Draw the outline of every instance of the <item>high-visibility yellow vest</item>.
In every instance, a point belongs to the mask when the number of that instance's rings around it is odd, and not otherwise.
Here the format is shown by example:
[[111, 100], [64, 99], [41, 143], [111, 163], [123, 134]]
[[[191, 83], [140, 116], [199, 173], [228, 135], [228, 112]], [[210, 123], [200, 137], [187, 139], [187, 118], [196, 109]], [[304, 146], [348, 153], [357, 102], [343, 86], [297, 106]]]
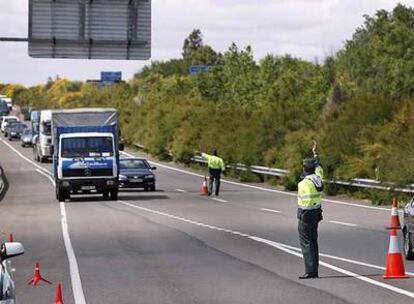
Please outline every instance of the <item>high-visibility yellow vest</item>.
[[321, 179], [322, 180], [324, 180], [324, 173], [323, 169], [319, 164], [315, 169], [315, 175]]
[[322, 193], [317, 190], [315, 185], [312, 180], [305, 177], [298, 185], [298, 207], [302, 209], [317, 209], [321, 207], [321, 203]]
[[220, 169], [223, 171], [225, 171], [225, 167], [223, 159], [217, 156], [205, 154], [206, 153], [202, 153], [202, 157], [206, 159], [208, 162], [208, 167], [211, 169]]

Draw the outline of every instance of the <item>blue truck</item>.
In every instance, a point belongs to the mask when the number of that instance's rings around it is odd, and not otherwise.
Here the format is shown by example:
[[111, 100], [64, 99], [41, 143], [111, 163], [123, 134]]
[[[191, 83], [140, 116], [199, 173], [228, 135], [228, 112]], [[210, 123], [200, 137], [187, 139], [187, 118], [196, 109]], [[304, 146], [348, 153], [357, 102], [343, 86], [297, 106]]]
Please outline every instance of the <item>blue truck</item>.
[[118, 196], [119, 158], [119, 151], [124, 148], [120, 142], [119, 135], [118, 113], [115, 109], [107, 108], [85, 108], [83, 109], [59, 110], [52, 110], [52, 135], [54, 174], [56, 185], [56, 199], [63, 202], [72, 195], [83, 194], [103, 194], [103, 198], [110, 198], [115, 201]]

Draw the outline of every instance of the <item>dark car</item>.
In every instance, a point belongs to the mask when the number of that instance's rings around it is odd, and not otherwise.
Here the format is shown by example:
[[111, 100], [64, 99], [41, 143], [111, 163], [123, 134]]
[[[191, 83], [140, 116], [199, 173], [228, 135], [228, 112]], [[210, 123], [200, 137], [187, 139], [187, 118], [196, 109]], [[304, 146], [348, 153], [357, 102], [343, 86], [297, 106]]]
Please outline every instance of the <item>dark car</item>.
[[33, 138], [36, 133], [30, 128], [25, 128], [23, 132], [20, 139], [21, 139], [21, 146], [24, 147], [29, 146], [29, 147], [33, 145]]
[[413, 253], [414, 247], [413, 239], [414, 233], [414, 196], [409, 203], [405, 206], [404, 211], [403, 229], [404, 243], [404, 255], [407, 260], [413, 260], [414, 258], [414, 251]]
[[19, 122], [15, 122], [17, 123], [12, 123], [7, 126], [6, 129], [5, 134], [7, 131], [7, 136], [10, 141], [13, 139], [20, 139], [21, 136], [23, 132], [27, 127], [28, 126]]
[[156, 187], [156, 179], [153, 171], [157, 167], [151, 167], [147, 160], [142, 158], [124, 158], [120, 160], [119, 188], [142, 188], [148, 191], [155, 191]]

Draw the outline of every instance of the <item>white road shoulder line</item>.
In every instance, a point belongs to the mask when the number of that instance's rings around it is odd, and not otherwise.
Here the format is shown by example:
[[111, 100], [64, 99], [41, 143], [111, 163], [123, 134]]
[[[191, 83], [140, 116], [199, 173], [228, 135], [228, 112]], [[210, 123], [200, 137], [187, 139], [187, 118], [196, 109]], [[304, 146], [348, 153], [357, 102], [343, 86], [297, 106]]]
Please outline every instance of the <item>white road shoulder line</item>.
[[187, 191], [182, 189], [177, 189], [179, 188], [175, 189], [177, 192], [186, 193], [187, 193]]
[[212, 200], [223, 203], [226, 203], [229, 202], [223, 199], [215, 198], [211, 198]]
[[335, 224], [351, 227], [358, 227], [358, 225], [350, 223], [343, 222], [337, 221], [327, 221], [334, 224]]
[[72, 287], [75, 304], [86, 304], [86, 302], [84, 294], [80, 276], [79, 269], [76, 257], [70, 238], [67, 219], [65, 207], [65, 203], [60, 201], [61, 218], [61, 222], [64, 241], [65, 246], [69, 262]]
[[2, 142], [22, 158], [44, 172], [51, 174], [51, 172], [46, 169], [35, 162], [31, 160], [27, 157], [25, 156], [11, 145], [7, 142], [2, 139], [0, 139], [1, 143]]
[[[241, 183], [222, 179], [222, 182], [225, 183], [244, 187], [258, 190], [268, 192], [281, 194], [289, 196], [297, 197], [297, 194], [295, 193], [272, 189], [246, 184]], [[385, 211], [390, 212], [390, 209], [382, 207], [370, 206], [362, 205], [354, 203], [345, 202], [337, 200], [329, 199], [323, 199], [323, 201], [335, 204], [368, 209], [374, 210]], [[152, 163], [162, 168], [165, 168], [174, 171], [198, 177], [204, 178], [204, 175], [199, 174], [185, 170], [179, 169], [153, 161], [149, 161]], [[135, 157], [134, 155], [127, 152], [121, 152], [130, 157]]]
[[[298, 257], [303, 258], [301, 253], [297, 251], [298, 248], [265, 239], [240, 232], [214, 226], [209, 225], [204, 223], [198, 222], [177, 216], [163, 212], [150, 209], [119, 200], [118, 202], [129, 207], [170, 218], [191, 224], [218, 231], [221, 231], [247, 238], [254, 241], [265, 244], [278, 249], [282, 251]], [[380, 282], [375, 280], [333, 265], [322, 261], [320, 261], [320, 265], [335, 271], [376, 286], [407, 296], [414, 299], [414, 293], [391, 285]], [[360, 263], [360, 265], [364, 265], [366, 266], [371, 264]], [[347, 259], [342, 259], [343, 261], [347, 261]]]
[[[86, 304], [86, 302], [84, 294], [80, 277], [78, 265], [74, 251], [71, 242], [68, 228], [66, 212], [64, 203], [60, 201], [60, 208], [61, 220], [62, 232], [67, 255], [68, 257], [70, 272], [72, 288], [75, 304]], [[51, 183], [55, 186], [55, 182], [51, 175], [51, 173], [47, 170], [32, 161], [26, 157], [9, 144], [1, 139], [0, 140], [12, 149], [15, 153], [28, 162], [32, 164], [37, 168], [36, 171], [40, 174], [48, 178]]]
[[281, 213], [281, 211], [272, 209], [264, 208], [259, 209], [266, 212], [277, 213]]

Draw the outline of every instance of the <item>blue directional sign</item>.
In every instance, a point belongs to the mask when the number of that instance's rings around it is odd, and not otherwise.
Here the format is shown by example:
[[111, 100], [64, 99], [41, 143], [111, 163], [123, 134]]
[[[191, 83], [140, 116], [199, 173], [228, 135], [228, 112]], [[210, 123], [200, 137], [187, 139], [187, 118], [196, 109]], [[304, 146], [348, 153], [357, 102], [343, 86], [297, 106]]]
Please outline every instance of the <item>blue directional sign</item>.
[[122, 80], [122, 72], [101, 72], [101, 83], [104, 84], [111, 84], [119, 82]]
[[208, 72], [209, 68], [210, 68], [209, 66], [193, 65], [191, 67], [190, 65], [189, 71], [190, 75], [194, 75], [195, 74]]

